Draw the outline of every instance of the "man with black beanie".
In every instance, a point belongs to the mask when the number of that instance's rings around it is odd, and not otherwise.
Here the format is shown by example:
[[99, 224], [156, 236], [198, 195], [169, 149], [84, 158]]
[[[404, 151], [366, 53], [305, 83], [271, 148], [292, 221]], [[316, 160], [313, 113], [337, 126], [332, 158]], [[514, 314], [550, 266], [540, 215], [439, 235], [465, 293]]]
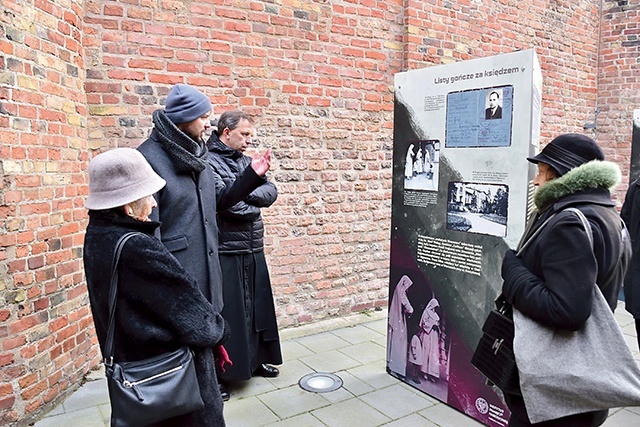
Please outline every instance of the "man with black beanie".
[[[216, 211], [232, 207], [264, 182], [264, 176], [270, 167], [271, 153], [269, 149], [261, 156], [257, 156], [232, 185], [216, 192], [215, 176], [207, 161], [208, 151], [202, 136], [209, 127], [209, 118], [212, 108], [209, 98], [196, 88], [183, 84], [176, 84], [167, 96], [165, 110], [156, 110], [153, 114], [154, 127], [150, 136], [138, 148], [158, 175], [166, 181], [166, 186], [155, 195], [158, 205], [151, 215], [151, 220], [160, 221], [159, 237], [162, 242], [195, 280], [201, 292], [212, 304], [217, 313], [221, 313], [223, 307], [221, 270], [218, 255], [218, 230], [216, 222]], [[192, 414], [190, 419], [181, 420], [173, 425], [224, 426], [222, 407], [223, 402], [218, 383], [212, 384], [199, 384], [205, 405], [204, 410]], [[227, 358], [223, 346], [214, 349], [206, 348], [195, 349], [196, 368], [210, 372], [215, 371], [214, 357], [221, 363]]]

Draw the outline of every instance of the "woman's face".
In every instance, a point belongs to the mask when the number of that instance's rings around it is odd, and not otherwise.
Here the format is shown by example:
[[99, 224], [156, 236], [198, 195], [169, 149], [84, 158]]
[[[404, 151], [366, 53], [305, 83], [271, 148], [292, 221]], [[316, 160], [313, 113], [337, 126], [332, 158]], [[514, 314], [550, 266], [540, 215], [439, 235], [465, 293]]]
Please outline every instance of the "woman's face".
[[555, 170], [550, 166], [544, 163], [540, 162], [537, 166], [538, 166], [538, 173], [533, 181], [534, 186], [541, 186], [547, 182], [557, 178], [557, 174]]
[[149, 195], [132, 203], [130, 203], [126, 209], [130, 209], [131, 213], [127, 212], [130, 216], [144, 222], [152, 221], [149, 217], [152, 211], [157, 205], [156, 201], [153, 195]]

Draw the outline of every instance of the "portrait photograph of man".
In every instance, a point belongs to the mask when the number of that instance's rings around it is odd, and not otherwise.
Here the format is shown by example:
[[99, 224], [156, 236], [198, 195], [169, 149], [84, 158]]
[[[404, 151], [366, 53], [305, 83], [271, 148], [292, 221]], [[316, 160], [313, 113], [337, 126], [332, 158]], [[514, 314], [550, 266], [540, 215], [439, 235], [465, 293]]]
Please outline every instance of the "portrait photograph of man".
[[488, 95], [487, 102], [487, 107], [485, 110], [485, 119], [501, 119], [502, 117], [501, 94], [501, 90], [491, 90]]

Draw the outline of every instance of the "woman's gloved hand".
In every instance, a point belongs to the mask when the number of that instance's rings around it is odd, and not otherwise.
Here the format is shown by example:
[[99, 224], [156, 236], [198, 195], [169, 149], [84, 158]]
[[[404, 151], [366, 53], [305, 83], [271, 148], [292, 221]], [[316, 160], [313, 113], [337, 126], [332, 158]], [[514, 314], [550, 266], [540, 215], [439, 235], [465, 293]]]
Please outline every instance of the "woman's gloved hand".
[[214, 358], [216, 365], [223, 374], [226, 371], [225, 366], [234, 366], [224, 346], [221, 344], [214, 347], [213, 350], [214, 354]]

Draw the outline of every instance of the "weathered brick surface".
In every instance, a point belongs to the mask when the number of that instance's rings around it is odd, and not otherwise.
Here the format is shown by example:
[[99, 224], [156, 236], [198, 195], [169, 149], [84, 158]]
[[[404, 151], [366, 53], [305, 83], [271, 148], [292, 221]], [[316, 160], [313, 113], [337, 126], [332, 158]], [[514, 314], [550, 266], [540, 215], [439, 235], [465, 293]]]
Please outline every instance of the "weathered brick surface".
[[597, 116], [598, 141], [607, 145], [606, 155], [621, 165], [624, 173], [624, 182], [616, 192], [620, 201], [624, 200], [624, 192], [629, 181], [638, 177], [629, 177], [629, 167], [630, 163], [633, 109], [640, 109], [640, 0], [625, 0], [621, 1], [604, 1], [600, 33], [600, 64], [598, 72], [597, 108], [599, 112]]
[[[85, 321], [88, 317], [86, 287], [82, 280], [81, 258], [83, 233], [86, 221], [82, 195], [86, 193], [86, 177], [84, 171], [89, 154], [87, 144], [87, 105], [85, 93], [85, 55], [82, 47], [83, 29], [82, 5], [77, 3], [14, 1], [3, 1], [0, 13], [0, 101], [8, 114], [0, 114], [0, 171], [2, 175], [0, 203], [0, 319], [2, 326], [0, 330], [0, 425], [26, 425], [45, 403], [63, 397], [66, 389], [73, 384], [68, 382], [61, 389], [60, 378], [79, 379], [99, 361], [92, 330]], [[54, 346], [65, 340], [72, 340], [66, 351], [56, 351]], [[75, 350], [81, 350], [77, 358], [71, 356]]]
[[387, 305], [394, 72], [535, 47], [544, 77], [542, 131], [544, 139], [561, 132], [580, 131], [599, 109], [597, 137], [609, 157], [628, 170], [632, 110], [640, 107], [640, 0], [608, 1], [514, 1], [326, 0], [154, 2], [4, 0], [0, 8], [0, 101], [8, 113], [0, 113], [0, 387], [0, 424], [27, 424], [60, 399], [100, 360], [81, 267], [83, 234], [87, 219], [83, 204], [87, 191], [85, 170], [89, 158], [97, 152], [118, 146], [137, 147], [152, 129], [151, 113], [162, 106], [172, 84], [185, 82], [201, 88], [212, 100], [216, 115], [229, 108], [241, 108], [257, 119], [256, 149], [274, 148], [273, 178], [281, 194], [275, 206], [265, 210], [267, 252], [281, 328]]

